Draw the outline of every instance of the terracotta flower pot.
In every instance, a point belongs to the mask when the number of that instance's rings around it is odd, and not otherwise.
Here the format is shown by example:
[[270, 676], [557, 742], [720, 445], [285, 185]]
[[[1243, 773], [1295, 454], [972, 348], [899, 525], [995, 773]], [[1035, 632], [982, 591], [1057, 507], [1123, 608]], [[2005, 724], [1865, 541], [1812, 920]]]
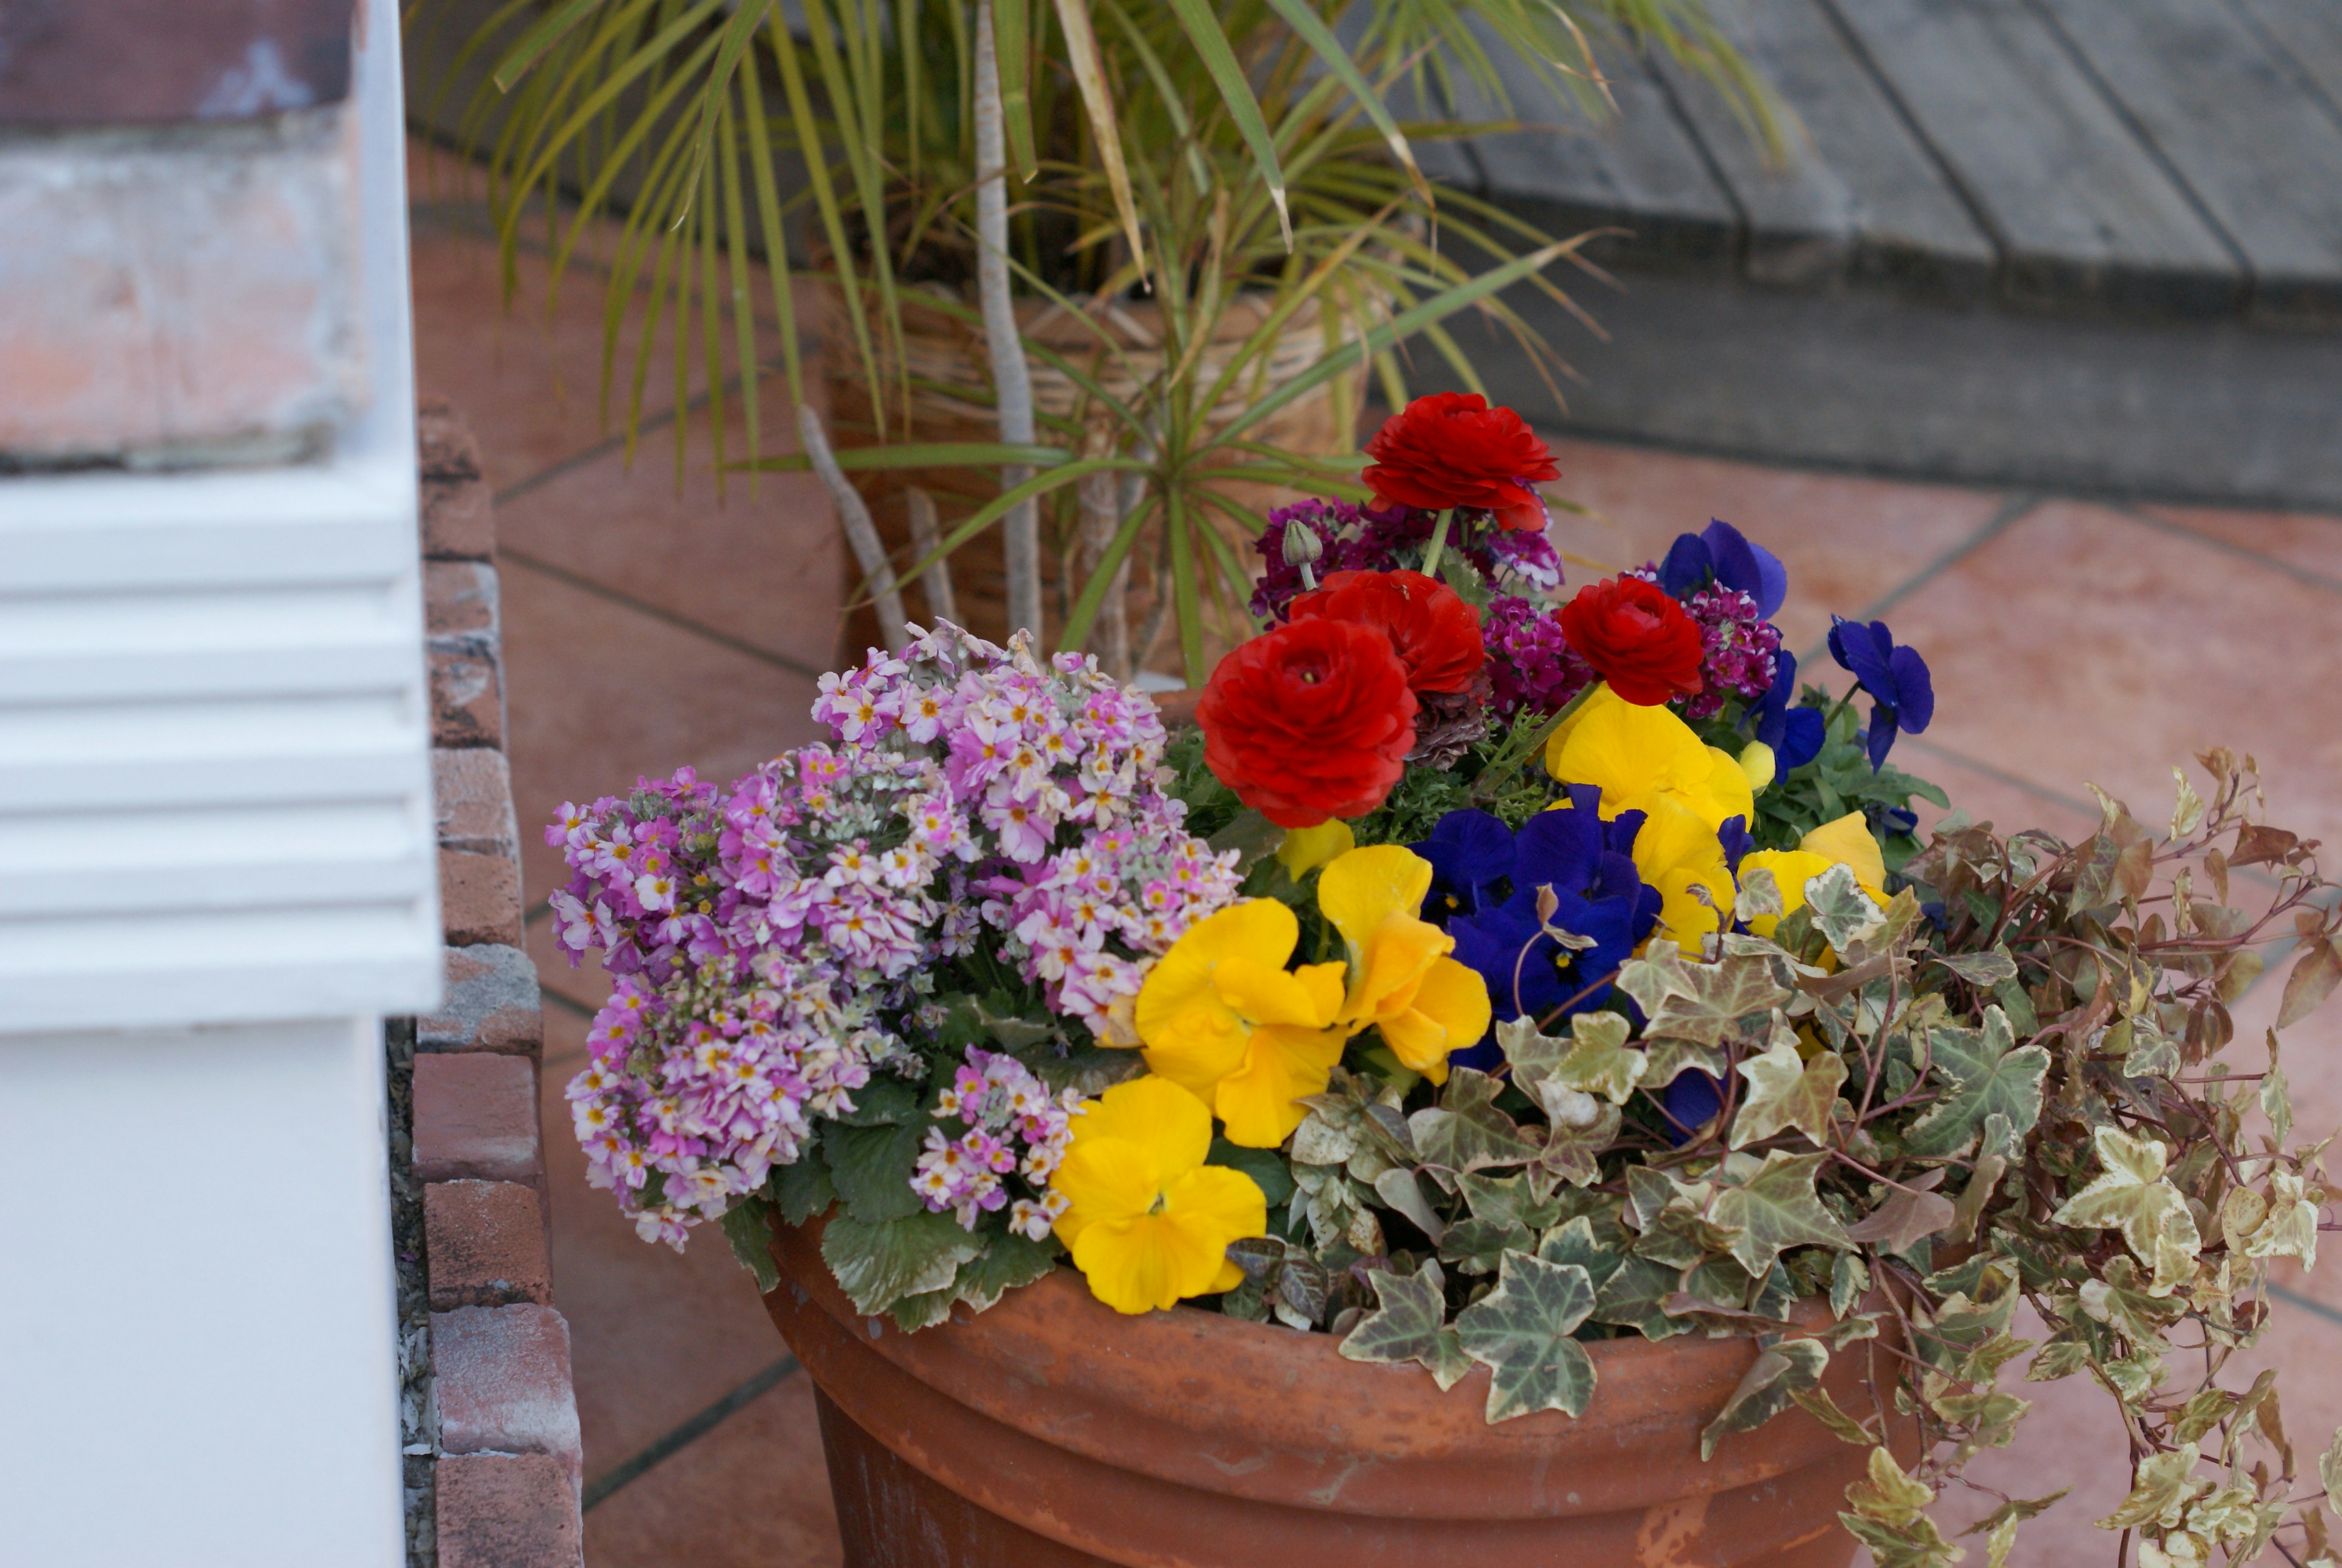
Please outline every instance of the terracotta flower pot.
[[[1614, 1340], [1590, 1345], [1600, 1383], [1583, 1419], [1546, 1412], [1489, 1426], [1482, 1418], [1489, 1374], [1479, 1368], [1445, 1394], [1420, 1369], [1345, 1361], [1333, 1340], [1186, 1308], [1126, 1318], [1096, 1303], [1070, 1268], [917, 1335], [855, 1313], [828, 1274], [815, 1227], [782, 1230], [772, 1249], [784, 1274], [766, 1308], [815, 1382], [838, 1519], [849, 1568], [1060, 1568], [1108, 1563], [1136, 1568], [1289, 1568], [1319, 1562], [1351, 1568], [1844, 1568], [1854, 1548], [1835, 1517], [1866, 1456], [1795, 1410], [1698, 1459], [1698, 1435], [1755, 1357], [1745, 1339]], [[1827, 1383], [1843, 1407], [1867, 1409], [1858, 1353], [1837, 1357]]]

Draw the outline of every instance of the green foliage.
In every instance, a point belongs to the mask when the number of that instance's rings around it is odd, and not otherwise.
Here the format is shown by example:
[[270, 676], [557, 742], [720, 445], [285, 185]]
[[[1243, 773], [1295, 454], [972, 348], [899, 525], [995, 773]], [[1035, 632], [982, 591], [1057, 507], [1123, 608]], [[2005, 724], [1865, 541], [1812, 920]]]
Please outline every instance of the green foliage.
[[952, 1214], [920, 1212], [874, 1224], [843, 1213], [832, 1216], [822, 1235], [821, 1252], [838, 1284], [858, 1313], [870, 1315], [890, 1311], [906, 1298], [939, 1291], [953, 1283], [960, 1267], [984, 1251], [985, 1239], [961, 1228]]
[[1581, 1415], [1593, 1395], [1596, 1374], [1590, 1357], [1573, 1334], [1593, 1312], [1596, 1293], [1586, 1270], [1578, 1264], [1555, 1263], [1515, 1251], [1504, 1254], [1498, 1287], [1457, 1314], [1456, 1329], [1463, 1352], [1492, 1370], [1486, 1417], [1491, 1423], [1546, 1408]]

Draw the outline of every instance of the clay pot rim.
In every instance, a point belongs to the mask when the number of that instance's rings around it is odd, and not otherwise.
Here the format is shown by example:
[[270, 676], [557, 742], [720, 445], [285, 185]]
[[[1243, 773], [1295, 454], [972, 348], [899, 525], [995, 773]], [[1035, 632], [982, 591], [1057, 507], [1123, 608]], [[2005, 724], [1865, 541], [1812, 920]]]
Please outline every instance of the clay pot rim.
[[[1556, 1464], [1607, 1467], [1624, 1449], [1672, 1448], [1709, 1422], [1757, 1353], [1752, 1340], [1688, 1334], [1658, 1343], [1633, 1335], [1585, 1343], [1598, 1373], [1594, 1402], [1581, 1418], [1544, 1410], [1491, 1425], [1484, 1417], [1490, 1372], [1479, 1365], [1445, 1392], [1420, 1365], [1360, 1363], [1340, 1356], [1335, 1336], [1248, 1322], [1187, 1306], [1122, 1315], [1096, 1300], [1069, 1263], [1007, 1294], [982, 1314], [955, 1306], [950, 1323], [907, 1334], [853, 1312], [817, 1252], [820, 1219], [804, 1227], [780, 1227], [772, 1248], [785, 1282], [812, 1296], [826, 1315], [907, 1374], [996, 1421], [1124, 1468], [1149, 1469], [1122, 1435], [1136, 1424], [1211, 1442], [1227, 1440], [1314, 1453], [1327, 1466], [1412, 1461], [1537, 1470]], [[1740, 1484], [1798, 1466], [1839, 1441], [1794, 1411], [1762, 1433], [1728, 1437], [1706, 1470], [1712, 1486]], [[1808, 1300], [1793, 1310], [1795, 1320], [1817, 1326], [1830, 1321], [1826, 1303]], [[1212, 1390], [1255, 1390], [1238, 1404]]]

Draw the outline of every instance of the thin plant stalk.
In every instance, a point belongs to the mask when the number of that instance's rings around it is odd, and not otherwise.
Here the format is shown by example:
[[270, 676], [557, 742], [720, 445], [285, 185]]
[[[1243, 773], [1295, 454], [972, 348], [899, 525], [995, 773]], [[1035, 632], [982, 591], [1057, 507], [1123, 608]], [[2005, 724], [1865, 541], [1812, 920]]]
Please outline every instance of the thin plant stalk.
[[[1006, 176], [1006, 154], [992, 0], [977, 0], [973, 113], [976, 159], [976, 261], [979, 300], [991, 365], [999, 438], [1005, 444], [1031, 444], [1036, 437], [1030, 376], [1015, 314], [1010, 284]], [[1009, 510], [1001, 522], [1008, 629], [1028, 629], [1037, 641], [1044, 632], [1037, 507], [1030, 499]], [[1012, 464], [1002, 468], [1001, 489], [1009, 490], [1031, 478], [1031, 468]]]
[[798, 405], [800, 437], [810, 464], [825, 484], [872, 594], [883, 637], [890, 652], [899, 652], [909, 644], [907, 619], [893, 567], [864, 500], [838, 465], [817, 414], [809, 405]]
[[960, 624], [947, 556], [940, 553], [941, 535], [936, 507], [931, 495], [923, 488], [914, 485], [905, 491], [913, 548], [920, 559], [933, 558], [933, 564], [919, 577], [931, 619]]

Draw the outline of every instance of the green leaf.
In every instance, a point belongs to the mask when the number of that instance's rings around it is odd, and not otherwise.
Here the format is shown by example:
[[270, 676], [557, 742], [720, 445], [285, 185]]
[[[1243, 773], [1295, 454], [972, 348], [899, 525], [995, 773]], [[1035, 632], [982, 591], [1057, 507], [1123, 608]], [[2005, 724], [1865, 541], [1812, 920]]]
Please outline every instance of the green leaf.
[[1206, 1164], [1237, 1170], [1250, 1177], [1262, 1190], [1269, 1207], [1276, 1208], [1288, 1202], [1295, 1189], [1289, 1164], [1276, 1150], [1240, 1147], [1216, 1134], [1206, 1157]]
[[2289, 1137], [2293, 1123], [2293, 1114], [2288, 1083], [2275, 1060], [2274, 1037], [2272, 1034], [2272, 1061], [2257, 1092], [2258, 1104], [2278, 1144], [2283, 1144]]
[[1940, 1167], [1917, 1177], [1905, 1186], [1890, 1188], [1880, 1206], [1847, 1230], [1850, 1240], [1875, 1245], [1889, 1254], [1906, 1253], [1919, 1241], [1950, 1228], [1957, 1219], [1954, 1203], [1931, 1189], [1944, 1178]]
[[1722, 1187], [1713, 1199], [1709, 1219], [1735, 1233], [1728, 1250], [1752, 1276], [1762, 1276], [1783, 1250], [1805, 1244], [1850, 1248], [1853, 1244], [1839, 1223], [1820, 1203], [1817, 1190], [1817, 1173], [1829, 1157], [1824, 1154], [1793, 1155], [1777, 1150], [1767, 1155], [1762, 1167], [1742, 1185]]
[[1516, 1221], [1471, 1217], [1446, 1227], [1439, 1244], [1439, 1255], [1443, 1263], [1454, 1264], [1463, 1274], [1482, 1275], [1496, 1272], [1503, 1256], [1509, 1252], [1528, 1252], [1534, 1250], [1536, 1242], [1530, 1229]]
[[1584, 1267], [1552, 1263], [1518, 1252], [1505, 1254], [1497, 1288], [1459, 1313], [1456, 1327], [1464, 1353], [1491, 1368], [1492, 1379], [1485, 1418], [1492, 1423], [1542, 1409], [1558, 1409], [1573, 1416], [1582, 1414], [1594, 1392], [1596, 1374], [1590, 1356], [1572, 1335], [1594, 1310], [1596, 1293]]
[[754, 1276], [759, 1293], [768, 1293], [778, 1286], [779, 1272], [770, 1251], [773, 1235], [771, 1225], [776, 1211], [774, 1203], [753, 1193], [737, 1202], [723, 1214], [720, 1223], [737, 1262]]
[[1870, 1273], [1867, 1265], [1857, 1253], [1838, 1253], [1833, 1260], [1829, 1293], [1831, 1312], [1834, 1318], [1843, 1319], [1870, 1288]]
[[1058, 1256], [1054, 1243], [1036, 1242], [1017, 1233], [1002, 1232], [986, 1237], [984, 1251], [958, 1269], [954, 1290], [955, 1298], [979, 1313], [990, 1309], [1006, 1291], [1036, 1282], [1054, 1270]]
[[950, 1214], [922, 1212], [880, 1223], [866, 1223], [846, 1215], [835, 1216], [825, 1228], [821, 1251], [840, 1287], [858, 1313], [867, 1315], [887, 1312], [906, 1297], [942, 1290], [952, 1283], [960, 1265], [979, 1254], [984, 1240], [962, 1229]]
[[1646, 948], [1645, 956], [1623, 964], [1617, 984], [1638, 1003], [1648, 1021], [1644, 1032], [1646, 1039], [1684, 1039], [1712, 1046], [1737, 1033], [1739, 1019], [1764, 1014], [1788, 999], [1789, 993], [1777, 982], [1770, 964], [1760, 957], [1725, 957], [1713, 964], [1685, 961], [1674, 943], [1656, 938]]
[[1470, 1068], [1454, 1068], [1437, 1105], [1413, 1112], [1406, 1121], [1422, 1164], [1459, 1174], [1488, 1167], [1525, 1164], [1541, 1152], [1541, 1144], [1525, 1134], [1495, 1103], [1502, 1085], [1486, 1074]]
[[[1065, 449], [1039, 444], [988, 443], [909, 443], [905, 444], [840, 448], [833, 454], [839, 469], [848, 472], [963, 467], [977, 468], [1015, 465], [1047, 470], [1073, 460], [1074, 454]], [[765, 457], [729, 465], [733, 468], [787, 472], [810, 471], [810, 460], [803, 452]]]
[[2097, 1529], [2127, 1530], [2163, 1520], [2177, 1525], [2187, 1502], [2214, 1487], [2211, 1480], [2194, 1473], [2200, 1456], [2196, 1443], [2185, 1443], [2171, 1451], [2149, 1454], [2137, 1464], [2134, 1488], [2111, 1514], [2097, 1522]]
[[823, 1129], [823, 1148], [834, 1186], [851, 1217], [868, 1224], [896, 1220], [918, 1212], [924, 1205], [911, 1185], [926, 1128], [917, 1123], [856, 1128], [832, 1122]]
[[1601, 1283], [1593, 1315], [1599, 1322], [1632, 1329], [1654, 1342], [1693, 1331], [1695, 1325], [1687, 1320], [1671, 1316], [1663, 1310], [1664, 1302], [1679, 1290], [1680, 1272], [1641, 1256], [1629, 1256]]
[[2318, 1475], [2328, 1508], [2338, 1515], [2342, 1515], [2342, 1430], [2337, 1430], [2332, 1443], [2318, 1460]]
[[1546, 1233], [1536, 1249], [1536, 1255], [1548, 1263], [1577, 1265], [1586, 1269], [1597, 1291], [1597, 1316], [1598, 1320], [1600, 1290], [1628, 1261], [1625, 1254], [1603, 1244], [1589, 1216], [1580, 1215]]
[[2054, 1223], [2087, 1228], [2121, 1230], [2133, 1253], [2154, 1270], [2157, 1288], [2187, 1276], [2201, 1241], [2184, 1195], [2164, 1177], [2167, 1154], [2163, 1144], [2148, 1138], [2135, 1138], [2112, 1126], [2100, 1126], [2094, 1131], [2094, 1145], [2104, 1174], [2069, 1198], [2052, 1216]]
[[1285, 180], [1278, 160], [1275, 140], [1264, 120], [1246, 77], [1211, 6], [1203, 0], [1169, 0], [1172, 10], [1217, 89], [1222, 102], [1251, 153], [1256, 170], [1276, 208], [1286, 247], [1293, 245]]
[[1951, 1568], [1962, 1553], [1945, 1540], [1925, 1510], [1935, 1502], [1934, 1490], [1907, 1475], [1884, 1446], [1870, 1451], [1867, 1477], [1848, 1486], [1847, 1495], [1852, 1511], [1838, 1516], [1852, 1535], [1871, 1548], [1877, 1568]]
[[1378, 1268], [1367, 1275], [1376, 1293], [1377, 1309], [1362, 1316], [1337, 1347], [1340, 1356], [1356, 1361], [1380, 1363], [1416, 1363], [1435, 1370], [1446, 1359], [1438, 1342], [1446, 1321], [1445, 1301], [1438, 1278], [1424, 1272], [1404, 1276]]
[[1817, 1385], [1791, 1390], [1789, 1399], [1842, 1441], [1857, 1445], [1875, 1444], [1877, 1436], [1839, 1407], [1827, 1389]]
[[1550, 1196], [1540, 1198], [1536, 1188], [1526, 1175], [1497, 1177], [1475, 1173], [1462, 1175], [1457, 1183], [1472, 1215], [1476, 1219], [1519, 1224], [1539, 1233], [1555, 1224], [1562, 1213], [1560, 1201]]
[[2280, 1031], [2289, 1027], [2319, 1007], [2342, 982], [2342, 946], [2331, 939], [2320, 938], [2307, 941], [2305, 951], [2288, 975], [2275, 1027]]
[[1848, 1073], [1842, 1056], [1823, 1049], [1808, 1063], [1801, 1058], [1796, 1035], [1777, 1015], [1774, 1042], [1765, 1053], [1742, 1061], [1737, 1069], [1751, 1087], [1734, 1121], [1729, 1145], [1736, 1150], [1793, 1126], [1817, 1146], [1828, 1146], [1834, 1108]]
[[1905, 1142], [1908, 1154], [1917, 1156], [1941, 1156], [1956, 1153], [1975, 1135], [1989, 1114], [2005, 1115], [2015, 1136], [2021, 1138], [2037, 1124], [2042, 1107], [2043, 1081], [2051, 1064], [2047, 1050], [2036, 1044], [2012, 1050], [2014, 1034], [2007, 1014], [1997, 1005], [1986, 1008], [1982, 1030], [1947, 1026], [1936, 1028], [1930, 1036], [1930, 1072], [1948, 1084], [1944, 1094], [1911, 1127]]
[[776, 1168], [773, 1180], [773, 1188], [780, 1216], [785, 1223], [796, 1225], [826, 1212], [837, 1199], [827, 1166], [816, 1149], [806, 1147], [795, 1163]]
[[1988, 952], [1938, 954], [1933, 959], [1967, 983], [1987, 991], [2016, 977], [2018, 970], [2015, 962], [2003, 946], [1997, 946]]
[[1718, 1442], [1730, 1433], [1753, 1430], [1790, 1406], [1796, 1393], [1817, 1388], [1829, 1361], [1828, 1347], [1816, 1339], [1788, 1339], [1763, 1349], [1721, 1409], [1701, 1433], [1701, 1456], [1704, 1462], [1712, 1458]]
[[1812, 919], [1832, 948], [1843, 954], [1855, 942], [1875, 934], [1885, 921], [1880, 908], [1859, 884], [1850, 866], [1835, 863], [1825, 872], [1808, 881], [1806, 890], [1806, 907], [1812, 912]]

